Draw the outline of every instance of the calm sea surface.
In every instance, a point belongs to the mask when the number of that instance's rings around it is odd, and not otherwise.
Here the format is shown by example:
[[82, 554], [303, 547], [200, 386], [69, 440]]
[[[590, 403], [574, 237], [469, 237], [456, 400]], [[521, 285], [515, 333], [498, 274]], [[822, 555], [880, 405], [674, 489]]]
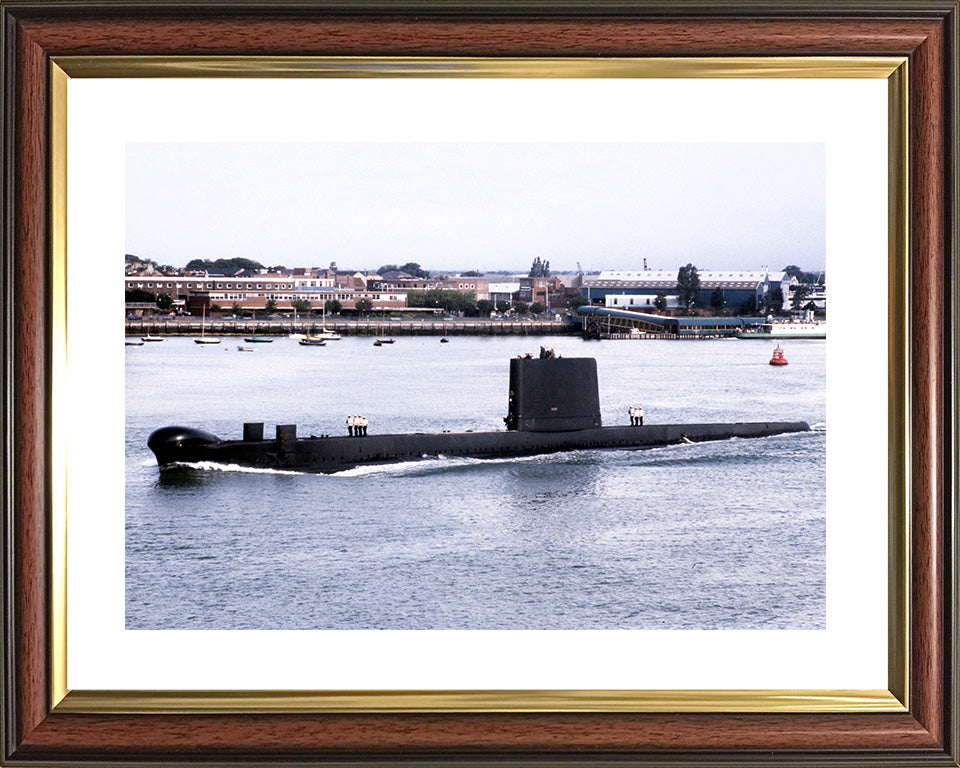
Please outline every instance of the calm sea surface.
[[[400, 337], [396, 344], [375, 348], [370, 338], [349, 338], [313, 349], [284, 338], [240, 354], [236, 337], [211, 347], [173, 338], [126, 349], [126, 628], [135, 629], [815, 629], [825, 627], [825, 341], [799, 340], [782, 343], [790, 364], [782, 369], [768, 365], [775, 341], [582, 341], [576, 337], [455, 337], [445, 345], [436, 337]], [[687, 421], [805, 420], [815, 427], [812, 433], [628, 451], [583, 451], [517, 459], [478, 460], [446, 458], [349, 470], [330, 475], [206, 467], [161, 479], [145, 440], [156, 427], [175, 424], [200, 427], [224, 438], [240, 438], [244, 421], [263, 421], [268, 435], [277, 423], [297, 424], [299, 434], [346, 434], [345, 417], [361, 412], [374, 433], [500, 429], [506, 410], [509, 359], [545, 344], [566, 357], [589, 356], [598, 360], [603, 424], [628, 424], [627, 407], [642, 403], [648, 424]]]

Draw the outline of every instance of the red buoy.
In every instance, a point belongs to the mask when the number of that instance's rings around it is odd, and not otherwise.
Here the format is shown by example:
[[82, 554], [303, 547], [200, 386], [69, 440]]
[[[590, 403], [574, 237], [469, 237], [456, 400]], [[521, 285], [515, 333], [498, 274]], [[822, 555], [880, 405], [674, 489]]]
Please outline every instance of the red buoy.
[[773, 355], [769, 362], [770, 365], [782, 366], [788, 364], [788, 360], [784, 357], [784, 353], [778, 344], [776, 348], [773, 353]]

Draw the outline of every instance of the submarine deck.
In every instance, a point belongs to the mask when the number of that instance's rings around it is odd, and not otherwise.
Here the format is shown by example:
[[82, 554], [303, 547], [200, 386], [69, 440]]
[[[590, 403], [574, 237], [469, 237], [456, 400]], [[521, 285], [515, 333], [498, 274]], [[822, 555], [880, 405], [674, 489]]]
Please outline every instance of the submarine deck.
[[264, 468], [289, 469], [310, 472], [333, 472], [364, 464], [386, 463], [444, 456], [458, 456], [479, 458], [521, 456], [570, 450], [651, 447], [681, 443], [720, 440], [736, 437], [753, 438], [809, 430], [808, 423], [801, 422], [775, 422], [711, 423], [600, 427], [561, 432], [499, 431], [392, 434], [362, 436], [302, 437], [283, 445], [276, 440], [250, 441], [221, 441], [187, 445], [172, 439], [151, 445], [161, 469], [169, 469], [185, 463], [210, 462]]

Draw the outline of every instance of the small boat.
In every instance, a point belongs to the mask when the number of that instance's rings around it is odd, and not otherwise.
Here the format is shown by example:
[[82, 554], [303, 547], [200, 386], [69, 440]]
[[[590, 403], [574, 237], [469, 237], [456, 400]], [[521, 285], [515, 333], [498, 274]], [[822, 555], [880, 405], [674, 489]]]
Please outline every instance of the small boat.
[[307, 338], [306, 334], [300, 333], [292, 333], [287, 336], [293, 340], [302, 340]]
[[[272, 343], [273, 339], [274, 338], [262, 336], [257, 336], [255, 330], [251, 337], [245, 337], [244, 340], [247, 343]], [[252, 315], [253, 320], [255, 323], [255, 311]]]
[[129, 340], [125, 341], [125, 346], [141, 346], [145, 343], [141, 340]]
[[335, 331], [326, 328], [325, 323], [325, 305], [322, 310], [322, 329], [319, 337], [326, 341], [337, 341], [341, 340], [341, 335]]
[[787, 360], [784, 356], [784, 352], [778, 344], [776, 348], [773, 353], [773, 355], [769, 362], [770, 365], [781, 366], [789, 364]]
[[165, 339], [160, 336], [154, 336], [149, 334], [140, 338], [145, 342], [161, 342]]
[[319, 337], [313, 337], [308, 335], [298, 341], [299, 345], [304, 346], [325, 346], [326, 343], [325, 340]]
[[195, 343], [204, 345], [213, 344], [219, 344], [221, 340], [219, 338], [209, 337], [205, 337], [205, 306], [202, 313], [201, 330], [201, 338], [194, 338]]
[[446, 337], [442, 337], [440, 340], [440, 343], [449, 343], [449, 341]]
[[252, 352], [255, 350], [252, 347], [238, 346], [237, 349], [240, 352]]
[[374, 346], [380, 346], [384, 344], [392, 344], [396, 341], [392, 338], [387, 338], [380, 335], [383, 330], [383, 326], [381, 323], [378, 327], [378, 335], [374, 343]]

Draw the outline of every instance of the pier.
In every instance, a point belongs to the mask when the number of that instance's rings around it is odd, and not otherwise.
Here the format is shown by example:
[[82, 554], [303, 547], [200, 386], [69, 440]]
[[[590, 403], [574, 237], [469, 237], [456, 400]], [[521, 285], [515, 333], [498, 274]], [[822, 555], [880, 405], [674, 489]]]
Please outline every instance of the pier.
[[216, 336], [285, 336], [292, 333], [317, 334], [325, 327], [344, 336], [378, 336], [382, 337], [405, 336], [520, 335], [536, 336], [581, 333], [580, 322], [548, 319], [496, 320], [481, 318], [460, 318], [444, 321], [432, 319], [367, 319], [351, 320], [327, 318], [325, 324], [321, 319], [263, 318], [209, 318], [204, 321], [195, 317], [156, 317], [130, 318], [125, 319], [125, 331], [128, 336], [158, 335], [167, 336], [199, 336], [202, 328], [205, 334]]

